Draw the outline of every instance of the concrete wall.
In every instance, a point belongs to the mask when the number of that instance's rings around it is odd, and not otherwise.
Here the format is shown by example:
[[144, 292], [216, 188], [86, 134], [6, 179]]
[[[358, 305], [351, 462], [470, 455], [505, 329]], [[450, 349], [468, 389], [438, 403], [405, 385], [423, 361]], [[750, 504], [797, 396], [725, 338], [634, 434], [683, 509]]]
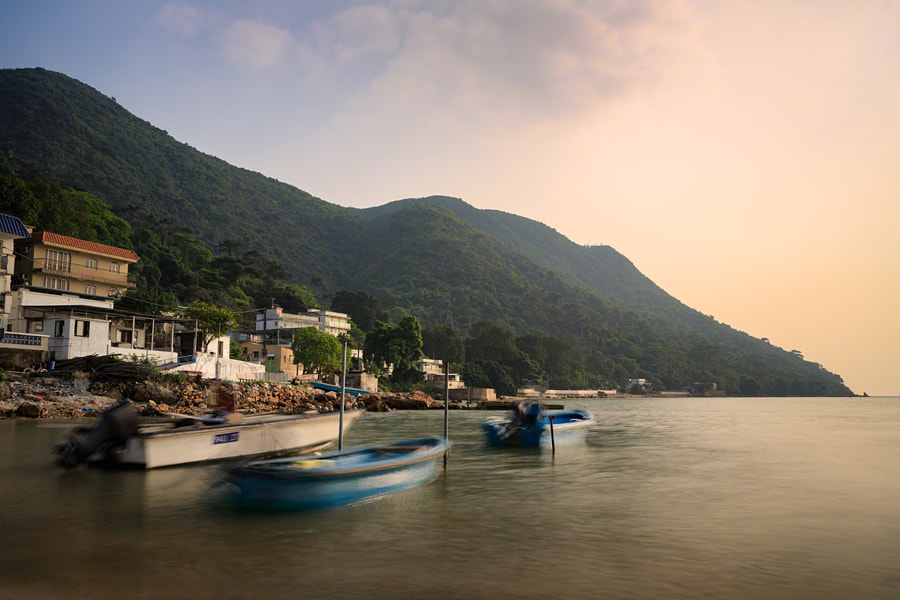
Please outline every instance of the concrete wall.
[[[262, 365], [226, 358], [222, 358], [207, 354], [199, 354], [196, 362], [182, 365], [172, 368], [169, 372], [200, 372], [203, 378], [233, 381], [239, 381], [238, 374], [264, 374], [266, 368]], [[262, 379], [262, 375], [257, 378]]]

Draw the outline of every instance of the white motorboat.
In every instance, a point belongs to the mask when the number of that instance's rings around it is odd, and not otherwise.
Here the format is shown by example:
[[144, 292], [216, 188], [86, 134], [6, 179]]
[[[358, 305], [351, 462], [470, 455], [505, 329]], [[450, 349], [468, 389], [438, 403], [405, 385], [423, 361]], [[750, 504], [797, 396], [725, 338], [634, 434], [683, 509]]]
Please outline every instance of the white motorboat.
[[[341, 419], [340, 412], [307, 414], [275, 413], [245, 415], [241, 413], [219, 413], [196, 417], [174, 415], [170, 420], [140, 423], [130, 403], [121, 403], [102, 415], [99, 423], [92, 428], [78, 428], [56, 445], [57, 463], [64, 468], [72, 468], [86, 462], [100, 461], [105, 464], [149, 469], [168, 466], [240, 458], [260, 458], [316, 451], [329, 446], [338, 439]], [[360, 410], [344, 411], [343, 426], [344, 433], [364, 412]]]

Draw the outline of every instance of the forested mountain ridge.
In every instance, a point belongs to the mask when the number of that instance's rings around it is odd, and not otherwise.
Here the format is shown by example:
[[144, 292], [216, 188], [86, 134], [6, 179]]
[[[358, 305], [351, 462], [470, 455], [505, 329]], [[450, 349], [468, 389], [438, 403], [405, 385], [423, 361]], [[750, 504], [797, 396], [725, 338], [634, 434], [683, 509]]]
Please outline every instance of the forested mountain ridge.
[[610, 246], [581, 246], [544, 224], [513, 214], [495, 210], [478, 209], [457, 198], [442, 196], [431, 196], [423, 198], [400, 200], [377, 207], [359, 210], [359, 214], [368, 219], [380, 217], [412, 204], [427, 203], [446, 208], [467, 224], [493, 238], [545, 268], [554, 272], [571, 284], [595, 292], [612, 304], [650, 318], [665, 317], [670, 324], [673, 319], [690, 322], [695, 326], [708, 319], [671, 296], [644, 275], [625, 257]]
[[[264, 280], [275, 286], [279, 268], [289, 283], [313, 285], [321, 301], [344, 288], [372, 293], [396, 318], [413, 314], [427, 327], [447, 326], [462, 334], [483, 320], [511, 331], [519, 345], [536, 355], [548, 347], [565, 348], [571, 364], [558, 367], [547, 379], [562, 386], [621, 384], [630, 377], [642, 377], [670, 390], [696, 381], [717, 382], [731, 394], [849, 395], [839, 377], [797, 356], [718, 323], [681, 304], [641, 274], [626, 258], [610, 247], [581, 247], [541, 223], [497, 211], [482, 211], [456, 199], [441, 197], [402, 201], [367, 210], [341, 208], [261, 174], [234, 167], [194, 149], [124, 110], [112, 99], [67, 76], [40, 69], [0, 70], [0, 168], [24, 164], [62, 185], [86, 191], [106, 203], [118, 217], [132, 223], [154, 224], [131, 237], [134, 244], [143, 243], [161, 257], [145, 257], [156, 286], [167, 286], [166, 269], [157, 264], [177, 239], [181, 255], [212, 253], [202, 261], [201, 276], [183, 277], [171, 291], [182, 303], [216, 287], [226, 289], [241, 275], [215, 272], [240, 258], [266, 265]], [[236, 291], [247, 304], [267, 295], [259, 283]], [[283, 286], [276, 288], [301, 301], [303, 294]]]
[[[41, 69], [0, 70], [0, 147], [36, 167], [46, 176], [65, 185], [89, 191], [111, 206], [117, 214], [132, 214], [138, 207], [159, 220], [171, 220], [177, 227], [188, 228], [213, 248], [249, 239], [262, 254], [283, 261], [288, 257], [304, 257], [293, 262], [291, 273], [306, 280], [315, 277], [328, 278], [340, 271], [341, 239], [348, 239], [358, 218], [352, 213], [269, 177], [233, 166], [173, 139], [166, 132], [134, 116], [110, 98], [70, 77]], [[326, 263], [329, 269], [313, 271], [311, 266]]]

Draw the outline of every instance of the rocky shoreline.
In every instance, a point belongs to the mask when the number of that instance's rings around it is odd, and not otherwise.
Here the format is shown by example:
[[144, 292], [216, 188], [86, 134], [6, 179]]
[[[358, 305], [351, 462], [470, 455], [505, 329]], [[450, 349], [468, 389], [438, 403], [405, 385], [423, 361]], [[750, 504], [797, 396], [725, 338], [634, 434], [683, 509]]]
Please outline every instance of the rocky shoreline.
[[[163, 416], [168, 413], [200, 415], [215, 409], [216, 399], [223, 391], [234, 399], [238, 411], [248, 414], [271, 412], [333, 412], [340, 409], [339, 394], [296, 385], [257, 381], [237, 383], [174, 377], [150, 378], [143, 380], [95, 381], [80, 373], [66, 379], [55, 376], [8, 374], [8, 378], [0, 382], [0, 419], [66, 419], [95, 416], [124, 400], [133, 402], [139, 415], [147, 417]], [[378, 412], [401, 410], [443, 409], [444, 402], [423, 392], [416, 391], [407, 393], [374, 393], [357, 397], [345, 395], [345, 409], [361, 409]], [[450, 409], [464, 408], [457, 402], [451, 401]]]

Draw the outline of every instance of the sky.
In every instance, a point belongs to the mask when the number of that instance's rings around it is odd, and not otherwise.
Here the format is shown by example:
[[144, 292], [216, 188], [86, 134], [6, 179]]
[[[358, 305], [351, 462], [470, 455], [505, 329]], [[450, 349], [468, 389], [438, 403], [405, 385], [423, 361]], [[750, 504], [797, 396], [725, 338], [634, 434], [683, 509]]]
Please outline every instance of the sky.
[[290, 184], [333, 204], [366, 208], [405, 198], [439, 195], [455, 196], [478, 208], [502, 210], [542, 222], [580, 245], [611, 245], [670, 295], [725, 324], [802, 355], [836, 374], [857, 394], [900, 396], [900, 1], [528, 0], [282, 0], [173, 2], [104, 0], [5, 0], [0, 7], [0, 68], [41, 67], [66, 74], [116, 99], [126, 109], [202, 152]]

